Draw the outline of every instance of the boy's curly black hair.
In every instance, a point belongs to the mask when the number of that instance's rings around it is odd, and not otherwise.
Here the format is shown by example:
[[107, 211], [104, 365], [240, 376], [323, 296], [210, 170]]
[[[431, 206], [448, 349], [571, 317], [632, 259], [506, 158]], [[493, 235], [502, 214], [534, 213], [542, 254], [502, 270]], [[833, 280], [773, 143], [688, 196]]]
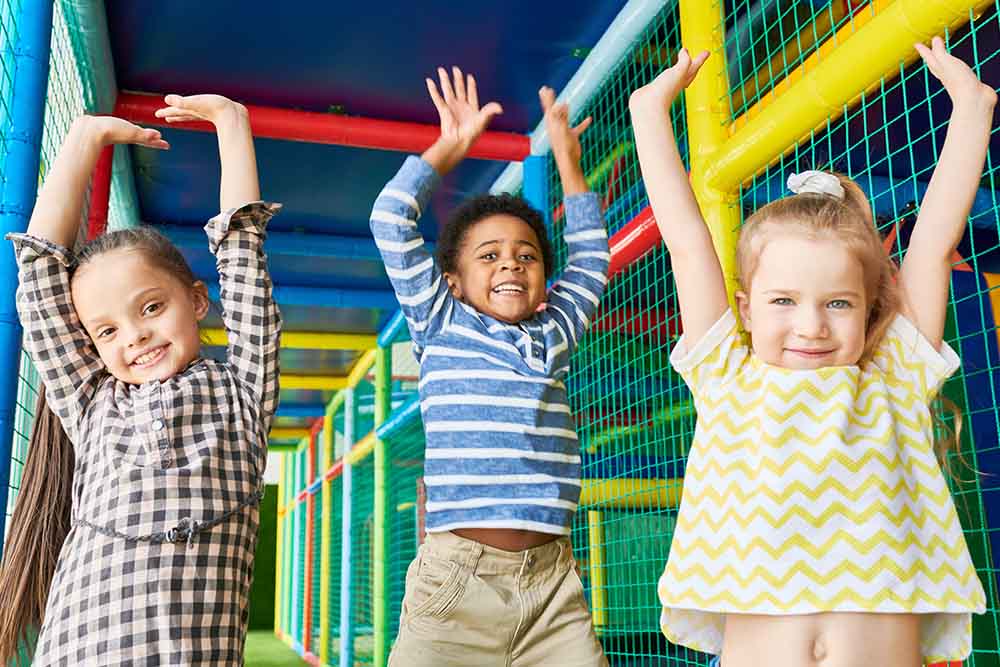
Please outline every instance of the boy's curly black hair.
[[468, 229], [486, 217], [497, 214], [506, 214], [521, 219], [534, 230], [538, 238], [546, 278], [550, 278], [554, 267], [553, 252], [542, 215], [522, 198], [506, 193], [497, 195], [484, 194], [468, 199], [452, 212], [437, 241], [435, 255], [442, 272], [456, 273], [458, 254]]

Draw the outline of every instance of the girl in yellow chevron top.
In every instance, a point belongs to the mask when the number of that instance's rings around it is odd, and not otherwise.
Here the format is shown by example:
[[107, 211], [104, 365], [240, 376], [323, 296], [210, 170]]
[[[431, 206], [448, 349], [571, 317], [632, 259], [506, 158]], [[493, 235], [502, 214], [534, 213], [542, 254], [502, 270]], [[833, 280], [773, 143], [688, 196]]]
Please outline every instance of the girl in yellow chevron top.
[[808, 171], [787, 179], [792, 195], [760, 208], [742, 227], [736, 258], [742, 290], [735, 294], [743, 331], [730, 308], [719, 259], [692, 192], [673, 137], [668, 108], [697, 73], [708, 53], [692, 58], [682, 49], [677, 64], [631, 96], [630, 105], [641, 170], [659, 229], [671, 255], [684, 332], [670, 359], [690, 387], [699, 415], [687, 465], [683, 495], [668, 562], [659, 585], [662, 630], [671, 641], [722, 656], [722, 666], [916, 667], [923, 662], [964, 659], [971, 651], [971, 614], [985, 611], [985, 595], [970, 558], [951, 496], [935, 455], [931, 399], [961, 363], [943, 337], [952, 255], [964, 231], [987, 151], [996, 95], [936, 37], [930, 47], [916, 45], [930, 72], [942, 82], [953, 104], [952, 119], [899, 273], [883, 249], [865, 194], [847, 177]]

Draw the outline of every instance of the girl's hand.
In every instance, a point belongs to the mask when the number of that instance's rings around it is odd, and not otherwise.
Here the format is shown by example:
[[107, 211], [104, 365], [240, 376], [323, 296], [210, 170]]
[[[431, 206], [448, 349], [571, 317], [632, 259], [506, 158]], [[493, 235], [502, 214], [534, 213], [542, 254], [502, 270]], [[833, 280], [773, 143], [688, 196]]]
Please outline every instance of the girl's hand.
[[588, 116], [575, 127], [569, 127], [569, 109], [567, 103], [556, 103], [555, 91], [546, 85], [539, 90], [539, 96], [544, 115], [544, 123], [553, 154], [558, 164], [579, 165], [582, 152], [579, 136], [592, 124], [592, 117]]
[[684, 89], [693, 81], [701, 67], [709, 55], [709, 51], [702, 51], [692, 60], [687, 50], [682, 48], [678, 54], [677, 64], [663, 71], [650, 83], [634, 91], [630, 96], [629, 105], [631, 111], [665, 111], [680, 93]]
[[501, 114], [503, 110], [499, 103], [491, 101], [480, 109], [476, 82], [473, 75], [464, 75], [458, 67], [452, 67], [453, 80], [449, 78], [448, 74], [444, 68], [439, 67], [438, 72], [441, 89], [440, 94], [434, 82], [430, 77], [425, 80], [429, 94], [439, 114], [441, 125], [441, 139], [458, 147], [463, 156], [472, 144], [486, 128], [494, 116]]
[[947, 51], [941, 37], [933, 37], [930, 49], [922, 43], [915, 44], [916, 49], [930, 71], [943, 85], [954, 105], [969, 104], [992, 108], [996, 103], [997, 95], [994, 89], [982, 83], [967, 64]]
[[77, 121], [83, 125], [82, 129], [92, 137], [95, 137], [102, 146], [116, 144], [134, 144], [156, 149], [165, 150], [170, 148], [169, 144], [164, 140], [158, 130], [150, 128], [143, 128], [125, 120], [111, 116], [83, 116]]
[[173, 94], [167, 94], [164, 99], [166, 107], [159, 109], [155, 112], [156, 117], [164, 119], [169, 123], [197, 121], [206, 121], [218, 126], [223, 123], [233, 120], [245, 120], [248, 115], [245, 107], [221, 95], [207, 94], [184, 96]]

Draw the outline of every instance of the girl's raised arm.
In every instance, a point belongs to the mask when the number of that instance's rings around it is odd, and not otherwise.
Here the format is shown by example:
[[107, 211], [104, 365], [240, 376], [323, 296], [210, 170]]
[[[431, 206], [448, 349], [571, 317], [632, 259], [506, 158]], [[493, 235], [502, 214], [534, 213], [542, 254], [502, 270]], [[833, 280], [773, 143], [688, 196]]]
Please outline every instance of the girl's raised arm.
[[629, 103], [641, 171], [658, 228], [670, 254], [672, 269], [677, 289], [684, 333], [689, 346], [694, 345], [729, 308], [722, 270], [709, 233], [693, 193], [677, 147], [670, 118], [670, 106], [683, 89], [689, 85], [708, 56], [707, 52], [700, 53], [693, 61], [686, 50], [682, 49], [674, 66], [661, 73], [653, 82], [633, 92]]
[[997, 95], [992, 88], [981, 83], [969, 66], [948, 53], [941, 38], [935, 36], [930, 49], [920, 43], [916, 47], [931, 73], [942, 82], [953, 104], [945, 141], [923, 200], [898, 278], [902, 299], [902, 311], [936, 349], [942, 341], [948, 298], [953, 254], [966, 228], [968, 216], [978, 188], [988, 147]]
[[169, 122], [204, 120], [214, 124], [218, 137], [221, 167], [220, 204], [221, 213], [206, 224], [211, 251], [215, 254], [219, 276], [219, 294], [228, 341], [228, 360], [249, 394], [249, 399], [259, 411], [262, 428], [261, 439], [265, 442], [278, 401], [279, 352], [281, 320], [273, 295], [273, 288], [263, 247], [267, 223], [280, 206], [261, 202], [253, 138], [246, 107], [221, 96], [208, 94], [189, 96], [167, 95], [164, 100], [168, 106], [155, 113]]

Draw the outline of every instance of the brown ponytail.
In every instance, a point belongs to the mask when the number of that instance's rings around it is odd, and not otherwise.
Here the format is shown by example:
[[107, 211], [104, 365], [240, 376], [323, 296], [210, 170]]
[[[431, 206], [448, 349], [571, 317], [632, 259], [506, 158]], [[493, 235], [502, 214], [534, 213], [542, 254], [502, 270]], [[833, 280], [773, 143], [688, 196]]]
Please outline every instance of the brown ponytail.
[[58, 420], [47, 404], [44, 388], [40, 386], [31, 438], [23, 471], [22, 482], [4, 546], [3, 561], [0, 567], [0, 664], [21, 664], [21, 659], [26, 656], [33, 636], [40, 627], [59, 553], [70, 528], [71, 496], [75, 457], [72, 445]]

